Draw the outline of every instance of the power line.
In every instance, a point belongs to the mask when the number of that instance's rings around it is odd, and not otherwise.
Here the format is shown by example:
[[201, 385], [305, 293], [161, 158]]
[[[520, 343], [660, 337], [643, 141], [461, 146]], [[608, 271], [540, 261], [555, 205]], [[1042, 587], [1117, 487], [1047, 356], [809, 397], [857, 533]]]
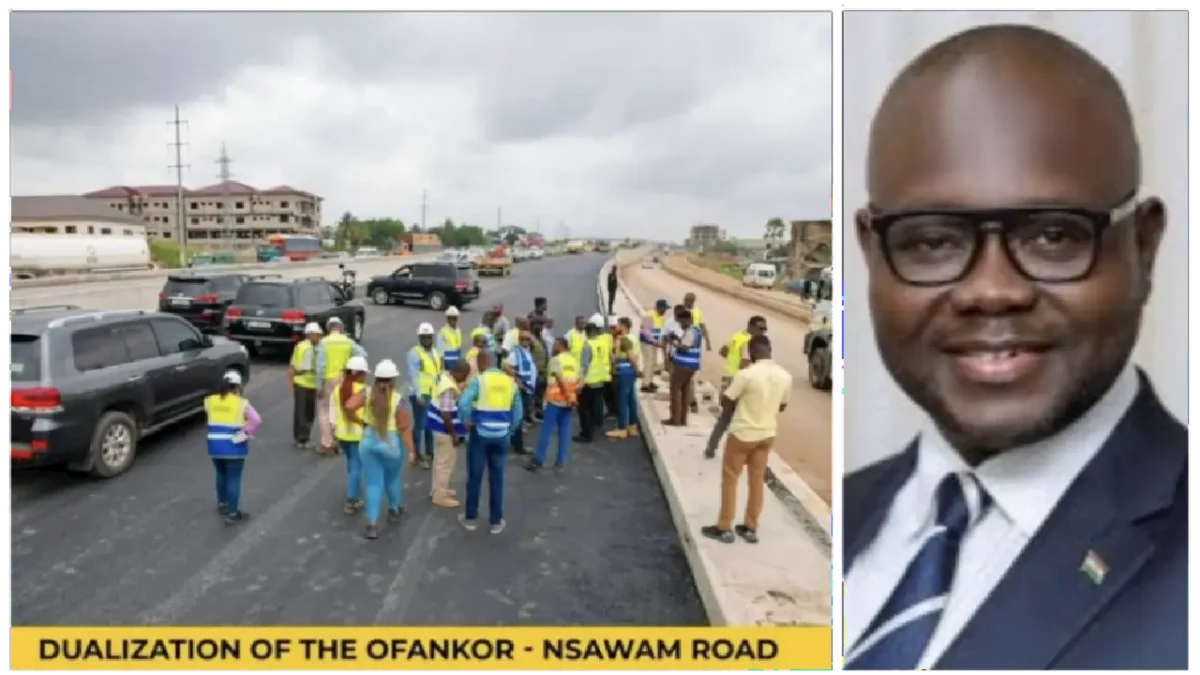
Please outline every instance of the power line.
[[179, 106], [174, 105], [174, 118], [166, 123], [174, 126], [175, 143], [169, 144], [175, 148], [175, 164], [168, 167], [176, 170], [176, 218], [179, 247], [179, 263], [181, 267], [187, 267], [187, 227], [185, 222], [184, 211], [182, 173], [184, 168], [190, 169], [190, 165], [183, 164], [182, 157], [182, 149], [185, 144], [181, 139], [181, 128], [189, 123], [185, 120], [181, 120]]

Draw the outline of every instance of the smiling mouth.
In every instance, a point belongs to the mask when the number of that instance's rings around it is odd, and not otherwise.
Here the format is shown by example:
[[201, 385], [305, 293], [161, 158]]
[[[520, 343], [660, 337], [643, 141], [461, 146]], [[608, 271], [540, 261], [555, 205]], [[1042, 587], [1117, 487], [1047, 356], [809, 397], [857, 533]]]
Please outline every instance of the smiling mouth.
[[962, 379], [976, 384], [991, 385], [1013, 384], [1031, 375], [1041, 367], [1047, 350], [1045, 347], [1029, 345], [973, 345], [949, 351], [957, 372]]

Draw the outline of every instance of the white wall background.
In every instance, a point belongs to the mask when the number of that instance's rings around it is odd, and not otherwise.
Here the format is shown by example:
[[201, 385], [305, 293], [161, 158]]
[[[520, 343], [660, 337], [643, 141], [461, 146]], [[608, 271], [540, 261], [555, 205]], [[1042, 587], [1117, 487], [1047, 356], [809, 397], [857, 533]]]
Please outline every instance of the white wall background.
[[845, 292], [845, 431], [845, 467], [847, 472], [901, 450], [916, 430], [923, 415], [897, 388], [878, 356], [868, 312], [866, 270], [854, 230], [853, 211], [866, 202], [865, 171], [868, 127], [875, 110], [889, 82], [907, 62], [936, 41], [973, 26], [990, 23], [1028, 23], [1060, 33], [1092, 52], [1113, 71], [1124, 87], [1133, 109], [1143, 155], [1143, 194], [1161, 196], [1167, 207], [1169, 220], [1159, 254], [1153, 294], [1133, 359], [1146, 370], [1170, 411], [1187, 423], [1187, 364], [1188, 85], [1188, 29], [1186, 12], [1075, 11], [1071, 12], [845, 12], [843, 16], [843, 277]]

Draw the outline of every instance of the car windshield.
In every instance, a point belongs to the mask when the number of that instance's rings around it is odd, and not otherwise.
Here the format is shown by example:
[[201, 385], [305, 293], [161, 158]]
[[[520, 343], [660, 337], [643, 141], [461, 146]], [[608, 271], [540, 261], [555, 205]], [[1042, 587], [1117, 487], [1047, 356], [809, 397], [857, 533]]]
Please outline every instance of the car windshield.
[[238, 293], [235, 304], [277, 308], [290, 306], [292, 302], [291, 297], [291, 287], [287, 285], [252, 283], [242, 286]]
[[15, 382], [26, 382], [41, 381], [41, 343], [38, 335], [29, 335], [13, 334], [11, 338], [11, 380]]

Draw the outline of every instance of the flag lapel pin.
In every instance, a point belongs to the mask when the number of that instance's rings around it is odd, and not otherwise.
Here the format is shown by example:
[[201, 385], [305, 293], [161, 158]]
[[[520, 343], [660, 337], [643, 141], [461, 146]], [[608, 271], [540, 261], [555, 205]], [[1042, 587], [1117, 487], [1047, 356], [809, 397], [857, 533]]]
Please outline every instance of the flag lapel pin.
[[1080, 566], [1080, 570], [1093, 584], [1098, 586], [1102, 584], [1109, 570], [1107, 565], [1103, 559], [1094, 550], [1088, 550]]

